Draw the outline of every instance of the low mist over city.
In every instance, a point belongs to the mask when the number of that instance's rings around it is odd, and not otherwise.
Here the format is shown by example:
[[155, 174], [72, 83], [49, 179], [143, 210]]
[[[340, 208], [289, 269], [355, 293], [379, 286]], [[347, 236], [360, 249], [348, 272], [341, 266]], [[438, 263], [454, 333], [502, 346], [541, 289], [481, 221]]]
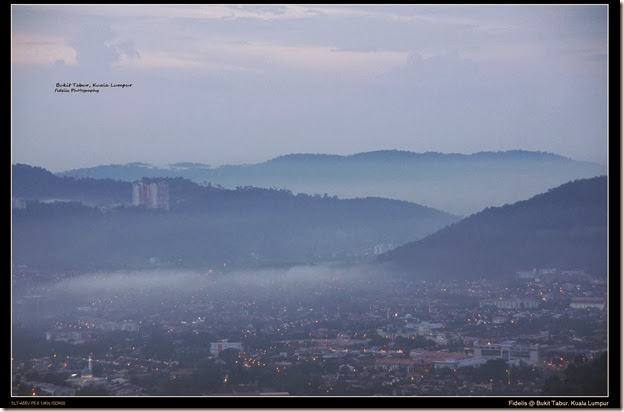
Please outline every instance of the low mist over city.
[[338, 398], [366, 398], [372, 407], [390, 407], [419, 397], [445, 407], [619, 407], [620, 341], [609, 325], [619, 320], [618, 308], [611, 309], [620, 284], [609, 255], [610, 166], [617, 159], [607, 158], [607, 22], [614, 10], [600, 4], [531, 6], [383, 5], [127, 5], [12, 5], [11, 313], [11, 389], [5, 407], [207, 406], [222, 398], [237, 406], [304, 406], [308, 399], [329, 403]]

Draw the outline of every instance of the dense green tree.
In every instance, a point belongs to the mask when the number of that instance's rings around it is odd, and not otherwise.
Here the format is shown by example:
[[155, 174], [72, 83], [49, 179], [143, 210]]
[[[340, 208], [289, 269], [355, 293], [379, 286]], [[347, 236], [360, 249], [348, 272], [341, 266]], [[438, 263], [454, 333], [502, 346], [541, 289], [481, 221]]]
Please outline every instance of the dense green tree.
[[219, 358], [225, 362], [227, 368], [231, 368], [239, 362], [240, 358], [240, 350], [233, 348], [229, 348], [221, 351], [219, 354]]
[[108, 396], [110, 395], [108, 391], [104, 387], [100, 386], [92, 385], [90, 385], [83, 388], [79, 388], [76, 392], [76, 396]]
[[32, 395], [33, 387], [32, 385], [25, 383], [21, 383], [17, 385], [17, 391], [16, 395], [19, 396], [30, 396]]
[[598, 396], [607, 394], [607, 357], [605, 352], [598, 358], [590, 360], [584, 357], [578, 357], [566, 368], [563, 379], [556, 375], [548, 378], [545, 383], [542, 392], [544, 395], [557, 396], [564, 396], [568, 395], [579, 396]]
[[221, 367], [211, 360], [205, 360], [199, 362], [197, 366], [198, 368], [193, 376], [202, 392], [211, 392], [213, 388], [221, 382], [223, 376], [223, 372]]
[[474, 369], [474, 376], [478, 382], [486, 383], [491, 382], [495, 383], [500, 382], [506, 382], [508, 377], [507, 372], [509, 368], [505, 360], [501, 359], [491, 359], [484, 364]]
[[67, 372], [64, 377], [62, 374], [54, 373], [48, 373], [40, 374], [38, 378], [39, 381], [53, 384], [61, 386], [69, 386], [69, 385], [66, 381], [66, 380], [69, 376], [69, 372]]
[[162, 359], [169, 359], [173, 352], [174, 347], [172, 338], [168, 335], [161, 332], [151, 334], [145, 339], [143, 347], [141, 349], [144, 355], [149, 358]]
[[172, 396], [196, 396], [201, 394], [198, 387], [198, 382], [195, 378], [191, 377], [177, 377], [176, 379], [172, 379], [165, 383], [161, 390], [161, 395]]

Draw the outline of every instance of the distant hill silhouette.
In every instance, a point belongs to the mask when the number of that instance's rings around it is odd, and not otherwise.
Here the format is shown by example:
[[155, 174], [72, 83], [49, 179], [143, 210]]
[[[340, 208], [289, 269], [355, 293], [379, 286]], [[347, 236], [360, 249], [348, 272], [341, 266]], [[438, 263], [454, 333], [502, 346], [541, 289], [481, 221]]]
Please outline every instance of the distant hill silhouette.
[[461, 278], [494, 277], [520, 270], [537, 268], [582, 269], [598, 275], [606, 275], [607, 265], [607, 178], [603, 176], [566, 183], [528, 200], [500, 207], [491, 207], [447, 227], [421, 240], [409, 243], [389, 252], [381, 257], [380, 261], [390, 263], [403, 272], [416, 277]]
[[481, 152], [468, 155], [464, 154], [429, 152], [421, 153], [393, 150], [382, 150], [345, 156], [326, 154], [291, 154], [280, 156], [262, 163], [243, 165], [227, 165], [215, 168], [199, 163], [179, 163], [160, 168], [141, 163], [101, 166], [64, 172], [60, 176], [103, 178], [132, 181], [145, 177], [184, 177], [198, 183], [208, 182], [228, 188], [244, 186], [285, 189], [298, 193], [336, 195], [343, 198], [370, 197], [381, 197], [408, 201], [466, 216], [490, 206], [497, 206], [522, 200], [574, 179], [587, 178], [606, 174], [606, 167], [598, 164], [573, 160], [552, 153], [515, 150], [500, 152]]
[[51, 199], [80, 201], [89, 204], [114, 204], [123, 203], [129, 200], [129, 193], [131, 193], [131, 183], [109, 179], [100, 179], [65, 177], [59, 177], [45, 169], [23, 164], [14, 164], [12, 168], [12, 196], [18, 198], [46, 200]]
[[160, 265], [208, 268], [228, 264], [248, 265], [286, 263], [306, 263], [333, 260], [362, 259], [388, 247], [423, 237], [459, 219], [453, 215], [409, 202], [378, 198], [341, 199], [330, 196], [294, 194], [287, 190], [265, 189], [246, 186], [231, 190], [209, 185], [199, 185], [183, 178], [143, 178], [144, 182], [161, 181], [168, 183], [171, 207], [169, 211], [131, 206], [131, 183], [105, 179], [58, 177], [43, 169], [26, 165], [13, 165], [13, 197], [26, 200], [26, 209], [13, 209], [12, 220], [13, 262], [39, 268], [63, 270], [67, 269], [88, 270], [144, 267], [149, 262]]

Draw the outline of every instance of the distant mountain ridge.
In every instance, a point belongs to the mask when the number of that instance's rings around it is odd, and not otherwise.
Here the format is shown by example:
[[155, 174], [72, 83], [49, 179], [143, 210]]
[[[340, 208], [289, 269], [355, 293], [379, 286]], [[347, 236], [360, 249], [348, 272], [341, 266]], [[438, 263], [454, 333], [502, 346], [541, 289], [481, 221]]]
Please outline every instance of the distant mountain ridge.
[[144, 177], [184, 177], [200, 184], [206, 182], [228, 188], [243, 186], [285, 189], [298, 193], [337, 195], [342, 198], [379, 197], [410, 201], [459, 215], [469, 215], [490, 206], [497, 206], [522, 200], [571, 180], [606, 175], [606, 166], [574, 160], [551, 153], [517, 150], [498, 152], [481, 152], [470, 154], [428, 152], [422, 153], [394, 150], [381, 150], [344, 156], [329, 154], [286, 154], [261, 163], [241, 165], [226, 165], [214, 168], [204, 164], [184, 162], [162, 167], [151, 166], [143, 163], [101, 166], [58, 173], [57, 176], [105, 178], [127, 181], [139, 180]]
[[[351, 162], [356, 161], [382, 161], [458, 159], [464, 160], [487, 159], [505, 159], [511, 158], [529, 160], [542, 159], [573, 160], [550, 152], [527, 151], [523, 150], [495, 151], [482, 151], [471, 154], [451, 153], [445, 153], [432, 151], [422, 152], [416, 152], [397, 150], [379, 150], [377, 151], [362, 152], [349, 155], [342, 155], [318, 153], [296, 153], [281, 155], [260, 163], [252, 164], [226, 165], [215, 167], [199, 162], [180, 162], [162, 166], [157, 166], [142, 162], [132, 162], [124, 164], [115, 164], [103, 165], [86, 168], [73, 169], [56, 173], [57, 176], [79, 177], [110, 178], [109, 174], [118, 169], [122, 172], [133, 173], [133, 169], [150, 170], [162, 174], [158, 177], [181, 177], [175, 171], [181, 169], [191, 169], [195, 168], [215, 171], [221, 168], [230, 168], [247, 167], [286, 162], [321, 161]], [[133, 177], [128, 177], [118, 180], [132, 181], [137, 179]]]
[[537, 268], [579, 269], [605, 277], [607, 269], [607, 177], [603, 176], [570, 182], [527, 200], [499, 207], [488, 208], [443, 229], [421, 240], [404, 245], [382, 256], [381, 260], [414, 277], [461, 278], [494, 277], [506, 275], [518, 270]]
[[288, 160], [300, 161], [301, 160], [345, 160], [349, 161], [370, 160], [376, 161], [383, 160], [390, 160], [394, 161], [407, 160], [420, 160], [457, 159], [471, 160], [472, 159], [497, 158], [515, 158], [534, 159], [571, 159], [549, 152], [541, 152], [521, 150], [497, 151], [482, 151], [471, 154], [451, 153], [445, 153], [432, 151], [422, 152], [416, 152], [397, 150], [380, 150], [357, 153], [349, 155], [315, 154], [307, 153], [282, 155], [267, 161], [267, 163]]

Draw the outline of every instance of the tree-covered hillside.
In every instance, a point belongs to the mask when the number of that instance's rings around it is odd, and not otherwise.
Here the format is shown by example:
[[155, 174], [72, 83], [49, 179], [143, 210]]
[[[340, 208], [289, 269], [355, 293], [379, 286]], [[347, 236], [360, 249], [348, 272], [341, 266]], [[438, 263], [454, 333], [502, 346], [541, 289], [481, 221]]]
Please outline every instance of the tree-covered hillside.
[[[12, 224], [13, 263], [50, 269], [85, 269], [142, 267], [146, 265], [167, 265], [204, 268], [221, 267], [224, 263], [246, 265], [319, 262], [328, 260], [359, 259], [379, 253], [380, 249], [421, 238], [457, 220], [456, 216], [408, 202], [377, 198], [349, 199], [317, 195], [294, 194], [287, 190], [242, 187], [232, 190], [210, 185], [202, 186], [182, 178], [145, 178], [144, 182], [165, 182], [169, 187], [170, 209], [166, 210], [131, 206], [132, 184], [111, 180], [59, 178], [42, 169], [19, 165], [14, 168], [14, 198], [20, 193], [26, 201], [26, 209], [13, 209]], [[99, 203], [107, 207], [90, 206]]]
[[606, 275], [607, 265], [607, 179], [605, 176], [570, 182], [527, 200], [504, 206], [488, 208], [421, 240], [400, 247], [383, 256], [381, 260], [392, 264], [409, 274], [426, 277], [437, 276], [452, 278], [472, 278], [484, 276], [496, 276], [518, 270], [549, 267], [565, 269], [582, 269], [600, 275]]

